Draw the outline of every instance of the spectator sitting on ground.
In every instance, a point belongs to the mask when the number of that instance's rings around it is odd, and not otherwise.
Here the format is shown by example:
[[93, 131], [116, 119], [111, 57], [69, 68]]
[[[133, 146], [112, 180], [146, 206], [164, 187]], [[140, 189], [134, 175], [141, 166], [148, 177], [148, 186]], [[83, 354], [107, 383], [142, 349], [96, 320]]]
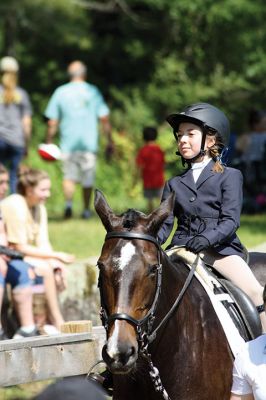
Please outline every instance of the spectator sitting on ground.
[[10, 176], [10, 187], [11, 193], [16, 193], [17, 177], [17, 171], [20, 163], [24, 156], [27, 155], [27, 149], [31, 134], [32, 124], [32, 109], [28, 94], [25, 90], [17, 86], [19, 67], [17, 60], [12, 57], [3, 57], [0, 62], [1, 79], [0, 92], [0, 159], [3, 164], [9, 168]]
[[49, 315], [51, 321], [59, 331], [59, 329], [64, 320], [59, 307], [56, 288], [61, 291], [65, 289], [65, 264], [71, 263], [74, 259], [74, 256], [63, 252], [54, 251], [49, 241], [48, 230], [47, 212], [44, 203], [49, 198], [51, 185], [49, 177], [46, 172], [25, 167], [23, 171], [19, 174], [18, 187], [18, 194], [12, 194], [2, 201], [1, 208], [4, 221], [6, 226], [8, 242], [10, 246], [22, 252], [25, 256], [25, 261], [34, 266], [36, 275], [44, 278], [45, 293], [50, 314]]
[[47, 142], [51, 144], [59, 126], [60, 130], [60, 145], [62, 152], [63, 174], [63, 190], [65, 198], [65, 206], [64, 217], [68, 218], [72, 217], [72, 205], [76, 182], [82, 185], [84, 208], [82, 214], [82, 218], [87, 219], [91, 216], [90, 206], [91, 196], [95, 178], [96, 164], [96, 156], [98, 149], [98, 121], [100, 121], [104, 132], [107, 137], [107, 142], [106, 155], [110, 156], [113, 150], [113, 146], [111, 134], [111, 126], [109, 120], [109, 110], [98, 88], [95, 86], [86, 82], [87, 68], [81, 61], [74, 61], [68, 67], [68, 73], [70, 82], [56, 89], [49, 102], [44, 115], [48, 118]]
[[[34, 323], [32, 307], [32, 285], [34, 274], [32, 267], [27, 263], [19, 259], [11, 259], [0, 253], [0, 316], [2, 307], [5, 285], [7, 283], [11, 285], [13, 302], [20, 325], [20, 327], [13, 337], [16, 338], [34, 336], [38, 334], [38, 331]], [[0, 163], [0, 201], [4, 198], [8, 189], [9, 181], [8, 170]], [[3, 246], [7, 246], [7, 239], [4, 224], [0, 214], [0, 244]], [[7, 339], [7, 336], [2, 327], [0, 318], [0, 340]]]

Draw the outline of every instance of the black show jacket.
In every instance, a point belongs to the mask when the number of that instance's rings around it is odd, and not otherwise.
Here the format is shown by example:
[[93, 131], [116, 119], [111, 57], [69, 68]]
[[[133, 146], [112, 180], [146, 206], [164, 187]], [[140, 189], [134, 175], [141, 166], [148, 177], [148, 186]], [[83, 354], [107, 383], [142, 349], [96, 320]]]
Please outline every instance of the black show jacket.
[[196, 183], [194, 181], [192, 173], [192, 169], [188, 169], [182, 174], [173, 178], [166, 182], [162, 197], [162, 201], [168, 197], [171, 192], [175, 192], [175, 201], [173, 213], [166, 219], [158, 234], [158, 240], [162, 244], [167, 240], [173, 228], [175, 216], [178, 221], [177, 228], [173, 236], [170, 246], [179, 245], [185, 245], [189, 239], [198, 234], [205, 236], [209, 241], [212, 248], [222, 255], [231, 255], [236, 254], [243, 257], [243, 247], [236, 233], [240, 223], [240, 216], [242, 205], [242, 190], [243, 178], [241, 172], [234, 168], [224, 167], [224, 173], [217, 173], [212, 171], [215, 161], [211, 160], [202, 171]]

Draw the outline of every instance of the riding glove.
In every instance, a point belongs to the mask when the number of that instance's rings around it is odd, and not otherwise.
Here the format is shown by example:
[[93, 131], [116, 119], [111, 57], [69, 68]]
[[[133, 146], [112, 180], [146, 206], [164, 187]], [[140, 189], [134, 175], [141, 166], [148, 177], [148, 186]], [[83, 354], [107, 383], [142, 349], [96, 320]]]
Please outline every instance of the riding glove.
[[208, 239], [202, 235], [196, 235], [188, 241], [186, 245], [186, 249], [192, 252], [197, 253], [209, 247], [210, 247], [210, 243]]

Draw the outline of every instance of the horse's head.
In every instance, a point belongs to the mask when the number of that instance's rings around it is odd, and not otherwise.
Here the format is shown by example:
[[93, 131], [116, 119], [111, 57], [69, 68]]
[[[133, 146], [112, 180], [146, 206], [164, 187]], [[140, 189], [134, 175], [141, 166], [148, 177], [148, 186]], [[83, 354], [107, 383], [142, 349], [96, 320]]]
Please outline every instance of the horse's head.
[[106, 240], [103, 246], [101, 255], [98, 261], [99, 273], [99, 283], [102, 307], [103, 321], [107, 330], [107, 343], [103, 350], [103, 357], [109, 368], [114, 373], [128, 373], [135, 365], [138, 355], [139, 343], [147, 331], [152, 318], [159, 294], [160, 278], [160, 250], [156, 240], [158, 230], [173, 208], [173, 194], [166, 200], [153, 212], [148, 216], [138, 211], [130, 209], [120, 216], [115, 215], [101, 192], [96, 189], [95, 200], [95, 208], [107, 232]]

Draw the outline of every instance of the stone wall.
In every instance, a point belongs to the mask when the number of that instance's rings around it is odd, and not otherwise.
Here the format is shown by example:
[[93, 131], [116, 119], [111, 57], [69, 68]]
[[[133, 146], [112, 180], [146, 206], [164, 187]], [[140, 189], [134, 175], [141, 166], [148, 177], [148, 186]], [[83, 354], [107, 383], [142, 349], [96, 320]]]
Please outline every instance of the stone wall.
[[68, 266], [67, 279], [67, 289], [59, 295], [60, 301], [63, 314], [66, 321], [75, 320], [92, 320], [94, 326], [102, 324], [99, 317], [100, 302], [99, 304], [99, 293], [97, 285], [98, 281], [98, 271], [96, 265], [97, 259], [95, 256], [88, 259], [78, 261]]

